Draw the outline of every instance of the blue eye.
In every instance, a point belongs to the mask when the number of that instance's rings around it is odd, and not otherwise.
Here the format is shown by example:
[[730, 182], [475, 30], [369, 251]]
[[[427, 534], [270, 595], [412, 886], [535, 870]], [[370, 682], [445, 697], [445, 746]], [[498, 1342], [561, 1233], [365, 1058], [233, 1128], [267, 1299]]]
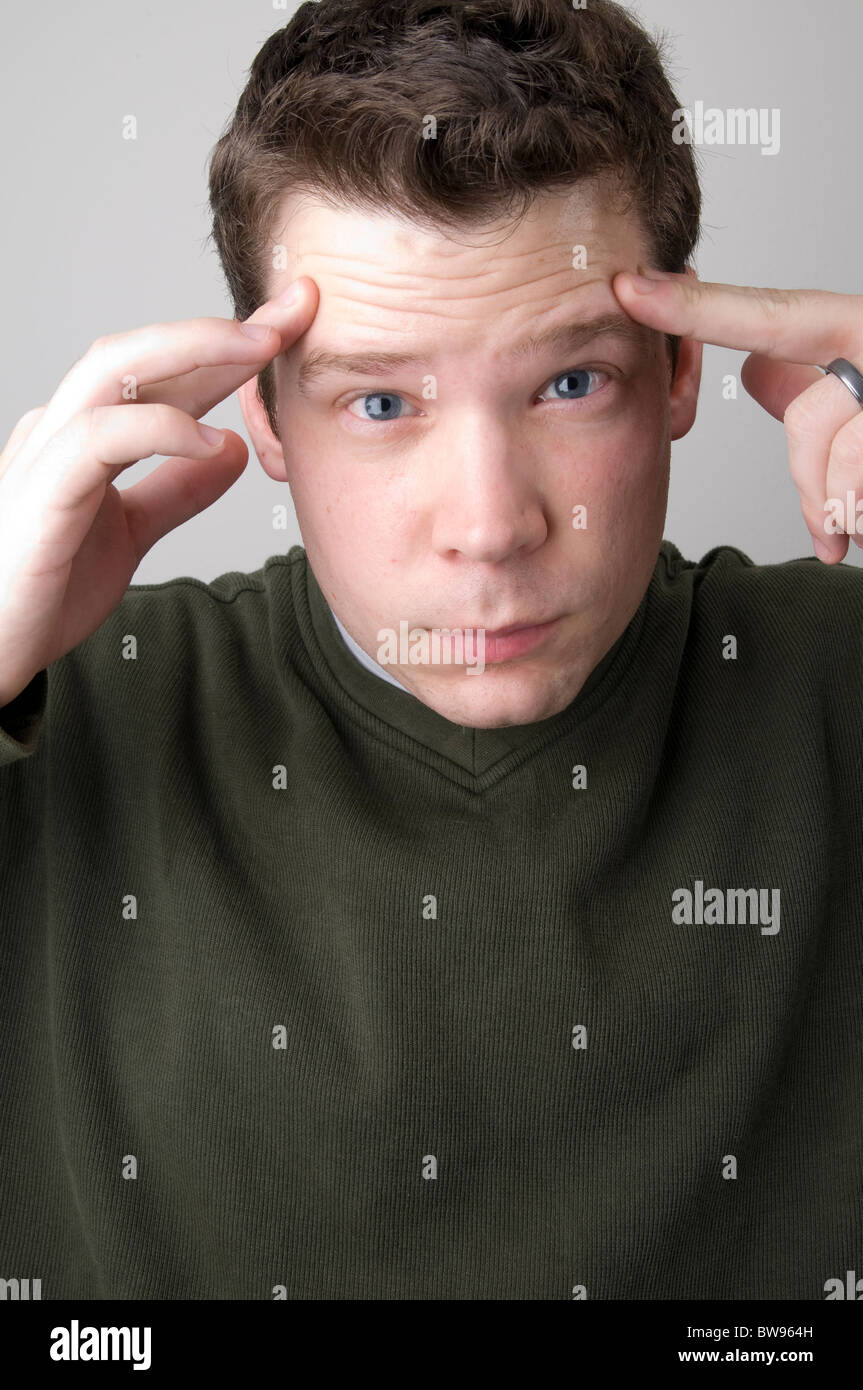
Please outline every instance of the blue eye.
[[600, 378], [608, 374], [587, 369], [576, 369], [562, 373], [553, 380], [549, 385], [556, 388], [559, 383], [566, 383], [563, 389], [565, 393], [552, 399], [571, 400], [580, 399], [588, 395], [589, 378]]
[[[361, 404], [367, 409], [368, 413], [359, 417], [367, 421], [389, 422], [401, 418], [403, 414], [404, 400], [394, 392], [377, 392], [355, 398], [349, 405]], [[371, 407], [366, 406], [368, 402], [377, 403]]]

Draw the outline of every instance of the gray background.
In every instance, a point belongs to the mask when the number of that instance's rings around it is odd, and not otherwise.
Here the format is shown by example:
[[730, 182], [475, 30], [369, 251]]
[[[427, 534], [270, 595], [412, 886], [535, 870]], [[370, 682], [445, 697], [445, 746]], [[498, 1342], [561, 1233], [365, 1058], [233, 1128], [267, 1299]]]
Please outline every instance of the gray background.
[[[4, 440], [23, 411], [47, 401], [62, 376], [96, 336], [156, 321], [233, 314], [209, 234], [206, 186], [207, 159], [245, 83], [248, 67], [261, 44], [296, 9], [238, 0], [160, 0], [133, 5], [101, 0], [45, 7], [20, 2], [6, 10], [0, 72], [3, 119], [5, 357], [0, 404], [0, 435]], [[863, 5], [846, 0], [635, 0], [629, 7], [649, 30], [670, 30], [669, 75], [682, 106], [780, 108], [781, 149], [777, 156], [762, 155], [759, 146], [701, 146], [699, 161], [705, 198], [704, 230], [695, 265], [702, 279], [742, 284], [863, 293], [860, 264], [859, 70], [863, 41]], [[722, 376], [738, 372], [746, 354], [706, 345], [699, 414], [690, 435], [673, 445], [667, 535], [691, 559], [722, 543], [736, 545], [761, 564], [813, 553], [788, 467], [784, 428], [740, 389], [737, 401], [722, 400]], [[227, 570], [252, 570], [301, 539], [297, 528], [273, 530], [272, 507], [290, 501], [288, 488], [268, 479], [252, 452], [246, 471], [219, 502], [156, 544], [135, 573], [136, 584], [190, 574], [206, 581]], [[205, 417], [247, 436], [235, 396]], [[159, 464], [154, 458], [125, 471], [118, 486], [129, 486]], [[121, 121], [130, 112], [138, 119], [138, 140], [122, 139]], [[846, 563], [860, 564], [863, 554], [852, 543]]]

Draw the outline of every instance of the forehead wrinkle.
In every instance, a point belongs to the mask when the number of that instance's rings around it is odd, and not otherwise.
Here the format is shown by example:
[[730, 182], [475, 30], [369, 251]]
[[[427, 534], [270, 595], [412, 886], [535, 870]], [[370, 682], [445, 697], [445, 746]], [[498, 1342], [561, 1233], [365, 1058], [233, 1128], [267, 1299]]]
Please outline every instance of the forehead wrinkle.
[[[553, 326], [502, 352], [504, 356], [519, 361], [534, 357], [544, 352], [577, 350], [600, 337], [612, 337], [622, 342], [644, 347], [648, 335], [654, 331], [619, 313], [606, 313], [585, 321]], [[327, 349], [315, 349], [308, 353], [298, 370], [297, 390], [304, 394], [313, 382], [328, 374], [372, 376], [399, 368], [429, 366], [435, 353], [423, 344], [408, 351], [388, 351], [371, 348], [349, 353], [334, 353]]]

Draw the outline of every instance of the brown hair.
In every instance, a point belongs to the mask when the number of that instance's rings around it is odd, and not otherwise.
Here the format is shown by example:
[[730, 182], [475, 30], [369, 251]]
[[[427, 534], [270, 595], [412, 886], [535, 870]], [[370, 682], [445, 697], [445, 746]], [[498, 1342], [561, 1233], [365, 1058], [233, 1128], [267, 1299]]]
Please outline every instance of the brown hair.
[[[214, 239], [239, 321], [268, 299], [273, 249], [269, 241], [280, 204], [289, 192], [309, 192], [334, 206], [406, 216], [419, 225], [453, 232], [503, 217], [518, 220], [538, 194], [594, 177], [615, 176], [628, 211], [632, 201], [654, 267], [682, 273], [700, 236], [701, 193], [693, 148], [671, 138], [678, 103], [663, 69], [664, 36], [650, 37], [627, 10], [612, 0], [586, 0], [586, 8], [574, 8], [569, 0], [320, 0], [301, 4], [289, 22], [269, 37], [255, 58], [236, 110], [210, 159], [209, 185]], [[278, 433], [272, 364], [258, 377], [258, 390], [274, 432]], [[436, 117], [436, 139], [423, 139], [424, 120]], [[680, 339], [669, 337], [673, 372]]]

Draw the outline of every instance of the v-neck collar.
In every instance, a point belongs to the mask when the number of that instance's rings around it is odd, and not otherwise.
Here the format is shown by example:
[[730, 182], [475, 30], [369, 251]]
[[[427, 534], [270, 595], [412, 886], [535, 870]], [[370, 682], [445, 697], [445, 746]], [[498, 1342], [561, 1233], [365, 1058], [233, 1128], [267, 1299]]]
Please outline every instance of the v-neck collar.
[[[295, 601], [306, 606], [307, 614], [297, 614], [311, 660], [329, 694], [350, 712], [352, 703], [366, 713], [359, 721], [368, 729], [370, 717], [477, 778], [521, 750], [528, 754], [544, 746], [549, 740], [568, 731], [599, 706], [616, 687], [637, 649], [649, 600], [650, 584], [631, 622], [594, 669], [571, 704], [550, 718], [524, 725], [487, 729], [461, 726], [446, 719], [409, 692], [386, 681], [364, 667], [347, 647], [308, 561], [304, 547], [295, 546], [286, 558], [301, 561], [304, 580], [294, 585]], [[386, 727], [376, 730], [386, 738]], [[661, 553], [656, 565], [663, 563]]]

